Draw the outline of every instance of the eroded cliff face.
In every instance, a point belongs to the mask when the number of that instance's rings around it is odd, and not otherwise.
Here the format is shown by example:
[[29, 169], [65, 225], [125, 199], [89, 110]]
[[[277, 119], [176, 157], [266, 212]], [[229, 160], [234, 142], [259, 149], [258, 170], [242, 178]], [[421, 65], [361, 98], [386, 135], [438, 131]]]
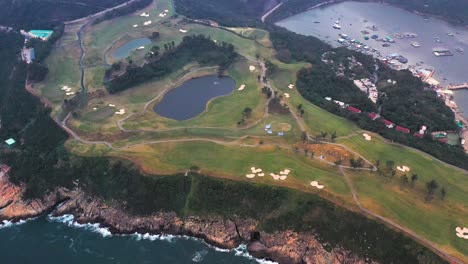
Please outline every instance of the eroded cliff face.
[[24, 188], [20, 186], [15, 186], [4, 177], [0, 181], [0, 220], [18, 220], [38, 216], [54, 209], [53, 214], [57, 216], [71, 213], [79, 223], [99, 223], [108, 228], [114, 233], [143, 233], [185, 235], [201, 238], [207, 242], [218, 247], [232, 249], [243, 243], [247, 243], [249, 252], [254, 256], [260, 258], [265, 258], [282, 263], [308, 263], [313, 264], [328, 263], [332, 264], [351, 263], [365, 263], [369, 261], [355, 257], [351, 253], [341, 249], [335, 249], [329, 252], [320, 244], [313, 233], [299, 233], [292, 231], [280, 231], [273, 233], [266, 233], [258, 230], [258, 221], [251, 219], [242, 219], [234, 217], [229, 219], [217, 216], [202, 217], [196, 216], [188, 216], [182, 219], [174, 212], [160, 212], [145, 216], [133, 216], [116, 204], [106, 205], [102, 200], [88, 196], [81, 190], [58, 189], [41, 199], [26, 201], [22, 199]]

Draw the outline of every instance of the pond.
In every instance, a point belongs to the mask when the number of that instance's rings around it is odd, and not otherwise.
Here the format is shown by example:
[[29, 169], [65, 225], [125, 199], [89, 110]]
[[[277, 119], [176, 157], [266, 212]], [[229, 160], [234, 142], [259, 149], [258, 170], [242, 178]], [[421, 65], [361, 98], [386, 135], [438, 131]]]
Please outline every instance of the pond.
[[164, 117], [180, 121], [189, 119], [195, 117], [205, 111], [208, 102], [212, 99], [221, 96], [229, 95], [235, 89], [235, 81], [229, 77], [220, 77], [213, 75], [211, 75], [188, 80], [178, 87], [168, 92], [159, 103], [155, 105], [154, 110], [156, 113]]
[[113, 58], [119, 60], [127, 58], [130, 55], [131, 51], [138, 49], [139, 47], [147, 45], [151, 43], [151, 40], [148, 38], [137, 38], [132, 40], [131, 40], [126, 43], [122, 46], [116, 49], [112, 54]]

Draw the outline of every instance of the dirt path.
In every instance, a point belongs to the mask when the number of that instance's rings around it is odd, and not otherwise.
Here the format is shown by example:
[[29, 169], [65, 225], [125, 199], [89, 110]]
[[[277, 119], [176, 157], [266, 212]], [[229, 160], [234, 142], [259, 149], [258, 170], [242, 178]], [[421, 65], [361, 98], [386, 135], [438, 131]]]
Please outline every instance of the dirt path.
[[364, 213], [380, 220], [389, 225], [402, 231], [407, 235], [411, 237], [420, 243], [431, 249], [433, 251], [440, 256], [448, 260], [452, 263], [463, 264], [463, 261], [455, 257], [448, 254], [436, 244], [420, 236], [408, 228], [404, 227], [389, 219], [367, 209], [360, 203], [359, 199], [351, 179], [345, 172], [341, 166], [339, 169], [345, 180], [348, 186], [351, 191], [353, 199], [360, 210]]

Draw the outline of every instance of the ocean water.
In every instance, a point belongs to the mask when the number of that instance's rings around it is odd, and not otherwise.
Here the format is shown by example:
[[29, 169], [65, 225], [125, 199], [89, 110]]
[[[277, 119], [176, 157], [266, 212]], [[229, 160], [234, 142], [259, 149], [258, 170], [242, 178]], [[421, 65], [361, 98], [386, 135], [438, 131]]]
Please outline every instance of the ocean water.
[[[443, 85], [464, 83], [468, 81], [468, 29], [452, 25], [440, 19], [430, 17], [426, 20], [423, 16], [395, 7], [379, 3], [347, 1], [335, 4], [327, 5], [298, 14], [277, 22], [278, 25], [300, 34], [314, 36], [336, 47], [340, 45], [337, 41], [339, 33], [343, 33], [368, 45], [379, 50], [384, 55], [398, 53], [408, 58], [408, 64], [424, 63], [419, 68], [435, 69], [435, 77]], [[382, 47], [382, 43], [371, 39], [366, 41], [363, 37], [362, 30], [370, 32], [369, 36], [376, 33], [381, 38], [388, 36], [397, 41], [389, 47]], [[464, 114], [468, 117], [468, 89], [456, 92], [455, 100]], [[432, 54], [432, 49], [439, 47], [450, 49], [454, 55], [449, 57], [437, 57]], [[412, 32], [418, 34], [417, 38], [403, 39], [396, 39], [394, 33]], [[339, 20], [342, 30], [333, 29], [332, 25]], [[414, 41], [420, 42], [421, 47], [415, 48], [410, 45]], [[466, 51], [462, 54], [454, 50], [459, 46]], [[378, 31], [371, 31], [368, 27], [376, 24]], [[437, 36], [443, 43], [438, 43], [434, 40]], [[450, 32], [454, 36], [448, 36]]]
[[242, 264], [253, 263], [274, 263], [268, 261], [256, 260], [247, 253], [244, 246], [231, 250], [222, 250], [208, 245], [201, 240], [185, 237], [151, 235], [147, 234], [121, 235], [112, 235], [106, 228], [100, 228], [98, 224], [87, 224], [81, 225], [74, 222], [72, 216], [68, 215], [55, 218], [48, 216], [44, 216], [14, 224], [7, 222], [0, 224], [0, 249], [1, 263], [46, 263], [50, 264], [59, 263], [85, 263], [90, 264], [97, 263], [101, 264], [112, 263], [175, 263], [220, 263], [231, 264], [238, 263]]

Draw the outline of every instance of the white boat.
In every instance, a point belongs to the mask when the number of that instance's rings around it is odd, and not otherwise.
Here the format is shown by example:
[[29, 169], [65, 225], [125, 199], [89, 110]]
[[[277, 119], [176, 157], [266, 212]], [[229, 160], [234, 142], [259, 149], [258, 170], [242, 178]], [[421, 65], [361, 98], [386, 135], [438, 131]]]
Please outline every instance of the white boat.
[[416, 47], [421, 47], [421, 46], [419, 42], [412, 42], [411, 44], [412, 46], [418, 48]]
[[340, 25], [335, 23], [333, 26], [334, 29], [341, 29], [341, 26]]

